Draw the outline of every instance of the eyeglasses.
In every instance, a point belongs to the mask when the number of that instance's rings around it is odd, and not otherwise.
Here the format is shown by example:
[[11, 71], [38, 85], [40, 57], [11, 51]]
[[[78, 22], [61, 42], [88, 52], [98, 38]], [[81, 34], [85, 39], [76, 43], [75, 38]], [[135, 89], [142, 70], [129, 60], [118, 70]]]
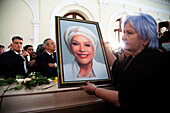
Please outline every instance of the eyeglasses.
[[29, 49], [27, 50], [32, 50], [33, 52], [33, 49]]

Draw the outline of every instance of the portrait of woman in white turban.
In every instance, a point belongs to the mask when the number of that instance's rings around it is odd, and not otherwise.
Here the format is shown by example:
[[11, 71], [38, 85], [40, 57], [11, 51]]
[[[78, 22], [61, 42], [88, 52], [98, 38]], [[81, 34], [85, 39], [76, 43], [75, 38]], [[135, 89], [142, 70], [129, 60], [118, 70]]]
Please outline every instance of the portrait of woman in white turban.
[[95, 53], [98, 48], [99, 44], [99, 41], [93, 32], [84, 27], [80, 26], [70, 26], [72, 27], [68, 27], [67, 29], [64, 33], [64, 40], [67, 47], [71, 55], [72, 54], [74, 57], [74, 61], [71, 63], [65, 64], [64, 67], [64, 80], [67, 81], [71, 81], [88, 80], [93, 80], [98, 79], [96, 80], [103, 79], [108, 79], [108, 76], [106, 66], [105, 64], [98, 62], [94, 59]]

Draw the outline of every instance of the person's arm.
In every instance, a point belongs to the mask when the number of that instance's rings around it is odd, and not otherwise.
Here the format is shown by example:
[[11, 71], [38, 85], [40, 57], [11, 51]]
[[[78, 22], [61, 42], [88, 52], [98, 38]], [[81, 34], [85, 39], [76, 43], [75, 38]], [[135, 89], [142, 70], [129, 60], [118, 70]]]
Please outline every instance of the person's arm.
[[35, 66], [36, 62], [36, 60], [32, 60], [27, 64], [32, 67]]
[[96, 96], [105, 100], [112, 103], [113, 104], [118, 107], [120, 107], [118, 96], [118, 91], [113, 90], [109, 90], [101, 88], [99, 88], [93, 84], [88, 82], [87, 81], [87, 86], [82, 86], [81, 89], [82, 89], [88, 93], [88, 94], [93, 95], [95, 94]]
[[112, 52], [112, 51], [108, 45], [108, 44], [103, 41], [104, 46], [106, 51], [107, 56], [110, 67], [112, 67], [114, 62], [115, 62], [116, 58], [116, 57]]
[[56, 68], [57, 67], [57, 63], [48, 63], [48, 66], [51, 67]]
[[44, 55], [40, 55], [40, 57], [39, 55], [36, 61], [37, 61], [37, 67], [41, 74], [45, 76], [54, 76], [54, 72], [56, 74], [57, 73], [57, 69], [53, 67], [54, 68], [49, 67], [48, 60]]

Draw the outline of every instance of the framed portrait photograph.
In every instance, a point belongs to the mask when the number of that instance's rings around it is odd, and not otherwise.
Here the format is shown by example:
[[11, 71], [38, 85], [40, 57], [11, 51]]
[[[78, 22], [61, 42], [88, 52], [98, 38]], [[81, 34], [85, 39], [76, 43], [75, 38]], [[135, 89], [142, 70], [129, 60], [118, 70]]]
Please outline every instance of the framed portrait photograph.
[[56, 37], [57, 53], [58, 67], [59, 87], [72, 87], [76, 86], [83, 85], [88, 81], [97, 84], [106, 84], [110, 82], [111, 82], [110, 69], [107, 59], [106, 53], [102, 41], [102, 37], [99, 26], [98, 22], [68, 18], [60, 17], [56, 16], [55, 18], [56, 24]]

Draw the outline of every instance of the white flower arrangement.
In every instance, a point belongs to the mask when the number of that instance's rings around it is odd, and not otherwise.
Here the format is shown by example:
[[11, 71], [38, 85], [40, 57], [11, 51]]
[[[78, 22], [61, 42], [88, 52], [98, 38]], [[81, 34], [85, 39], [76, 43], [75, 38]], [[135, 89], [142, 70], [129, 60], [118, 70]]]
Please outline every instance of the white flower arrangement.
[[27, 81], [31, 81], [31, 78], [25, 78], [24, 81], [25, 84]]
[[21, 84], [21, 83], [26, 79], [16, 79], [16, 80], [19, 84], [20, 86]]

